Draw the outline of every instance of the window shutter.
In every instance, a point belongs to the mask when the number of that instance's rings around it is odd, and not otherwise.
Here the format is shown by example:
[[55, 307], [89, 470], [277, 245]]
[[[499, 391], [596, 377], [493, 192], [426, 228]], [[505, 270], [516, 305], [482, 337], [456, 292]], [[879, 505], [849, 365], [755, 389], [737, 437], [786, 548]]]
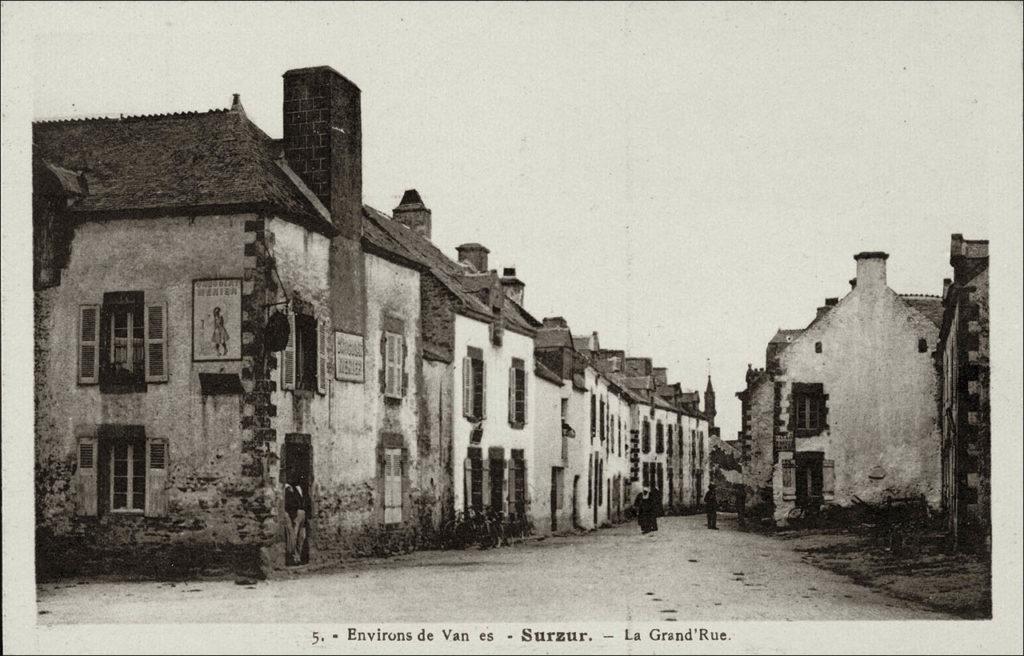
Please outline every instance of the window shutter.
[[80, 438], [78, 442], [78, 460], [76, 489], [77, 505], [77, 514], [85, 516], [95, 516], [97, 512], [97, 442], [95, 438]]
[[464, 460], [464, 510], [468, 510], [472, 505], [472, 459], [467, 456]]
[[402, 465], [400, 449], [386, 449], [384, 455], [384, 520], [386, 524], [402, 523]]
[[487, 376], [485, 363], [480, 359], [481, 377], [481, 409], [480, 418], [485, 419], [487, 415], [487, 403], [486, 384]]
[[527, 376], [526, 369], [521, 369], [520, 373], [522, 381], [522, 412], [521, 423], [525, 425], [527, 422], [528, 413], [527, 409], [528, 387], [529, 376]]
[[489, 509], [491, 500], [490, 483], [490, 463], [489, 459], [484, 459], [481, 461], [482, 477], [482, 503], [485, 510]]
[[404, 336], [400, 337], [401, 343], [401, 364], [400, 368], [401, 374], [401, 396], [404, 397], [408, 394], [409, 382], [409, 375], [406, 369], [408, 358], [408, 344]]
[[506, 462], [506, 470], [503, 494], [504, 504], [503, 510], [507, 518], [515, 511], [514, 494], [515, 487], [514, 480], [516, 469], [516, 460], [510, 457]]
[[508, 399], [508, 419], [509, 423], [514, 425], [517, 421], [516, 410], [516, 367], [509, 367], [509, 374]]
[[167, 490], [168, 444], [166, 440], [160, 439], [149, 439], [147, 443], [147, 458], [145, 515], [150, 517], [167, 515]]
[[168, 381], [167, 360], [167, 348], [166, 329], [167, 317], [166, 304], [146, 304], [145, 309], [145, 382], [164, 382]]
[[282, 353], [281, 364], [281, 386], [282, 390], [294, 390], [296, 378], [296, 348], [295, 317], [293, 313], [288, 313], [289, 333], [288, 340]]
[[463, 415], [468, 418], [472, 418], [473, 412], [473, 391], [472, 368], [472, 359], [465, 356], [462, 360], [462, 368], [463, 388], [462, 392], [463, 400]]
[[834, 496], [835, 490], [835, 479], [834, 460], [823, 460], [823, 495], [827, 496]]
[[380, 391], [382, 394], [387, 395], [388, 387], [388, 377], [389, 365], [387, 332], [381, 331], [380, 348], [379, 369], [378, 373], [379, 377]]
[[328, 372], [328, 346], [329, 342], [328, 325], [326, 320], [321, 320], [317, 322], [318, 333], [317, 348], [318, 361], [317, 378], [317, 389], [320, 394], [325, 394], [327, 390]]
[[100, 345], [99, 340], [100, 318], [100, 305], [95, 305], [80, 305], [79, 330], [78, 379], [79, 384], [96, 384], [98, 380], [99, 358]]
[[793, 460], [782, 460], [780, 464], [782, 465], [782, 478], [783, 498], [787, 500], [791, 500], [796, 498], [795, 463]]

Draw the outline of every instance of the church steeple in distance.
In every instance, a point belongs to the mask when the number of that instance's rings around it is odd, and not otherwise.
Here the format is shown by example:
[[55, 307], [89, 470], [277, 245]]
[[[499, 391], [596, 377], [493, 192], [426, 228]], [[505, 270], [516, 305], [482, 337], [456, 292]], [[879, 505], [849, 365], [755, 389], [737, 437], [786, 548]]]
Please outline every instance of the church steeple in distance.
[[709, 374], [704, 396], [704, 414], [707, 416], [709, 424], [709, 430], [715, 428], [715, 418], [716, 414], [715, 401], [715, 393], [710, 374]]

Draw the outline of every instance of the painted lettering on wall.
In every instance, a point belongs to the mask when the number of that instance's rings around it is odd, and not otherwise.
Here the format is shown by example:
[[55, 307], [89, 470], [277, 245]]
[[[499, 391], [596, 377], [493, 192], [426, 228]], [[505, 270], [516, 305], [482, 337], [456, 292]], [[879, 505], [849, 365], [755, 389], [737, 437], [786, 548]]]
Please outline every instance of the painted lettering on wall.
[[335, 378], [340, 381], [363, 382], [364, 378], [364, 345], [363, 336], [335, 331]]

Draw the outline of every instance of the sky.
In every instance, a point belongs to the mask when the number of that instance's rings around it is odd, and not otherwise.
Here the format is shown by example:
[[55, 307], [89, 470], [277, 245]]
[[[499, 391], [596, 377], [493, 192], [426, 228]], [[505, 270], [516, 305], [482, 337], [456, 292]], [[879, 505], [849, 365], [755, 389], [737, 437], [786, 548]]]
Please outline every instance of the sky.
[[526, 286], [525, 306], [536, 317], [564, 316], [576, 334], [598, 331], [601, 345], [652, 358], [686, 387], [703, 390], [710, 369], [724, 438], [734, 438], [740, 423], [738, 400], [748, 362], [763, 367], [765, 344], [778, 328], [803, 328], [826, 298], [846, 294], [860, 250], [887, 251], [890, 287], [901, 293], [940, 294], [949, 269], [950, 234], [981, 238], [1021, 216], [1020, 4], [530, 4], [494, 5], [178, 4], [156, 5], [52, 5], [5, 17], [5, 39], [25, 27], [30, 82], [13, 90], [31, 101], [32, 119], [205, 110], [227, 107], [238, 92], [248, 115], [271, 136], [281, 136], [281, 73], [291, 68], [329, 64], [362, 88], [364, 202], [390, 213], [406, 188], [416, 188], [433, 212], [434, 242], [454, 257], [457, 244], [477, 241], [490, 248], [491, 267], [515, 266]]

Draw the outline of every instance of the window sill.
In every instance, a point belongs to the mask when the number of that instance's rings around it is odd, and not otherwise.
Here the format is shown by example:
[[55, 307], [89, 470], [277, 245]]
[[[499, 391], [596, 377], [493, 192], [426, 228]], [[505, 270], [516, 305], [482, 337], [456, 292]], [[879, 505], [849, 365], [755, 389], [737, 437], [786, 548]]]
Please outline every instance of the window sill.
[[302, 388], [297, 388], [290, 390], [295, 398], [309, 399], [313, 399], [317, 394], [317, 392], [313, 390]]
[[521, 430], [525, 428], [525, 422], [513, 422], [515, 423], [510, 423], [510, 427], [513, 429], [517, 430]]
[[140, 517], [145, 515], [145, 511], [140, 509], [113, 509], [106, 512], [110, 516], [117, 516]]

